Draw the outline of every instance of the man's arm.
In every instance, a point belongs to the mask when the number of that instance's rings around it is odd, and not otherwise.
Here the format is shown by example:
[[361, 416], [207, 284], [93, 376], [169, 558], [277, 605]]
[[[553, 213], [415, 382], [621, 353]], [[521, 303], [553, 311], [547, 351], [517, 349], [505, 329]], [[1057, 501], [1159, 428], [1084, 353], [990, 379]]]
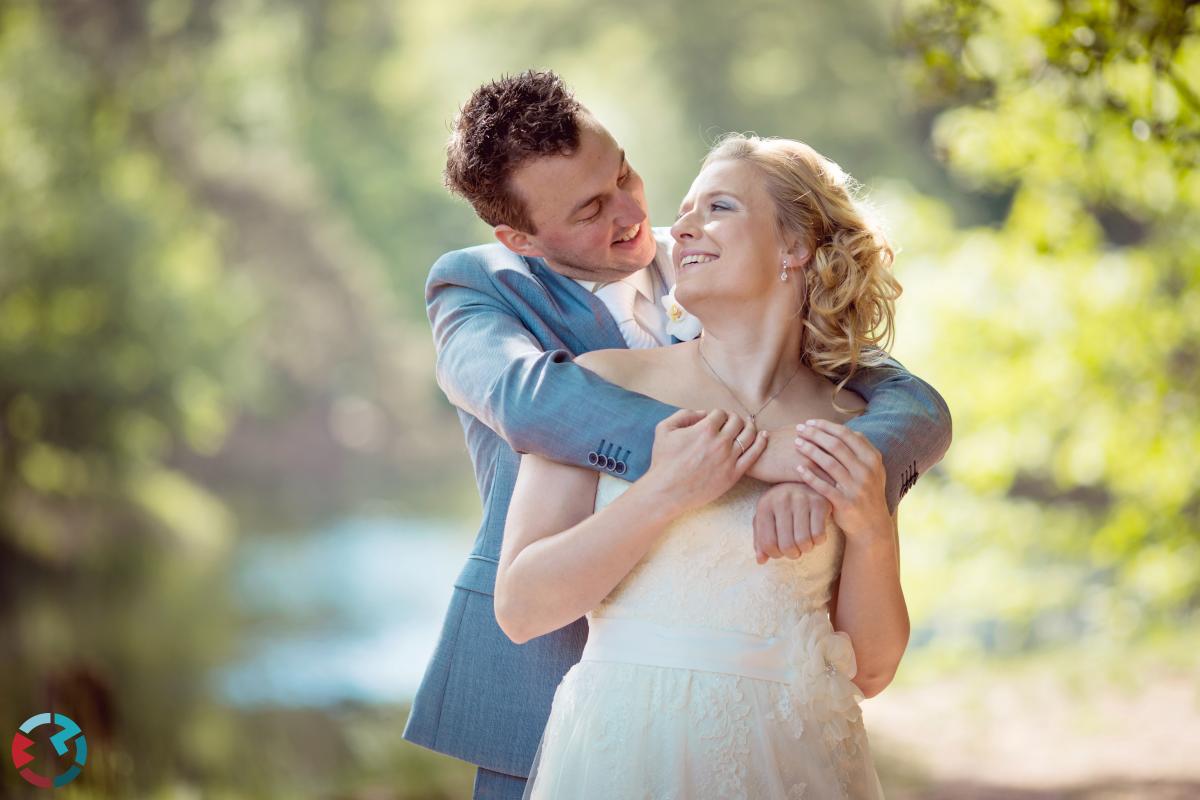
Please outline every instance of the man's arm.
[[895, 514], [899, 501], [923, 473], [941, 460], [950, 445], [952, 437], [952, 422], [949, 408], [939, 393], [931, 386], [911, 373], [894, 359], [888, 358], [883, 364], [858, 369], [846, 385], [869, 402], [865, 413], [847, 422], [846, 426], [866, 436], [882, 455], [887, 476], [886, 494], [889, 512]]
[[434, 265], [426, 286], [426, 301], [437, 353], [436, 380], [452, 404], [473, 415], [505, 439], [517, 452], [538, 454], [555, 461], [610, 472], [632, 482], [649, 468], [655, 425], [679, 409], [608, 382], [573, 362], [571, 353], [561, 349], [546, 352], [473, 255], [459, 251], [445, 255]]

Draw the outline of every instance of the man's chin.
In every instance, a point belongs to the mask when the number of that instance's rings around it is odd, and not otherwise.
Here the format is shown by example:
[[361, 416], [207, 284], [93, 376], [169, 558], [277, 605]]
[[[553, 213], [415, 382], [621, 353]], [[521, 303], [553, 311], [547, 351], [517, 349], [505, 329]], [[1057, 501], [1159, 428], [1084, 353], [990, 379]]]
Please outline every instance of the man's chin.
[[619, 253], [614, 253], [610, 261], [611, 268], [615, 270], [620, 269], [626, 270], [631, 274], [650, 265], [653, 261], [657, 253], [657, 247], [653, 237], [649, 237], [648, 246], [631, 252]]

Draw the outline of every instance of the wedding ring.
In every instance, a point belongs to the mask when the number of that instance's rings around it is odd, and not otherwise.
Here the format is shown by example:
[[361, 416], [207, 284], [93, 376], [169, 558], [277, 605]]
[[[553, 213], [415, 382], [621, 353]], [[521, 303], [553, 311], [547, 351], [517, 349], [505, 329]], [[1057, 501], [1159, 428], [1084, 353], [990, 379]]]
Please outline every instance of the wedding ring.
[[739, 455], [744, 454], [745, 450], [744, 446], [740, 440], [740, 435], [737, 437], [735, 437], [734, 442], [739, 448]]

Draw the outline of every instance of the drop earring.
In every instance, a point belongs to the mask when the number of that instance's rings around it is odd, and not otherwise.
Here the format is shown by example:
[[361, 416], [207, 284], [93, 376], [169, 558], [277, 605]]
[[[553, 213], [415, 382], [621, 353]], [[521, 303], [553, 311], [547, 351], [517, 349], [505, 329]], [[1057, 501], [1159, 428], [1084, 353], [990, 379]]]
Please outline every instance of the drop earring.
[[788, 281], [788, 259], [785, 257], [782, 264], [783, 269], [780, 275], [780, 280], [784, 282]]

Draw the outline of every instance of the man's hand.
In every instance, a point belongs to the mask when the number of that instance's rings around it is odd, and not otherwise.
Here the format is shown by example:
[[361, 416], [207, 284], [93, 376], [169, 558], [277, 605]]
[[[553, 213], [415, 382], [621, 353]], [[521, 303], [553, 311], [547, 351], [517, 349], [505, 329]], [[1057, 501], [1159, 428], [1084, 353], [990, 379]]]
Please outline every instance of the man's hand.
[[792, 482], [779, 484], [764, 492], [758, 501], [754, 522], [754, 542], [757, 564], [764, 564], [771, 558], [786, 557], [796, 560], [826, 540], [826, 525], [832, 510], [831, 503], [807, 485]]

